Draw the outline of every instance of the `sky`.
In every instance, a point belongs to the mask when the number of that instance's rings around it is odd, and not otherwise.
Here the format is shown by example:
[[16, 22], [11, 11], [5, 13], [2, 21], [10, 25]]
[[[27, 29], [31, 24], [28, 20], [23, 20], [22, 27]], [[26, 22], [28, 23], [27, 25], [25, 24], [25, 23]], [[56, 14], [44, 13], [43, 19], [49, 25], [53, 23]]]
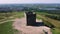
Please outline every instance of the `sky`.
[[27, 3], [25, 4], [34, 3], [60, 3], [60, 0], [0, 0], [0, 4], [24, 4]]

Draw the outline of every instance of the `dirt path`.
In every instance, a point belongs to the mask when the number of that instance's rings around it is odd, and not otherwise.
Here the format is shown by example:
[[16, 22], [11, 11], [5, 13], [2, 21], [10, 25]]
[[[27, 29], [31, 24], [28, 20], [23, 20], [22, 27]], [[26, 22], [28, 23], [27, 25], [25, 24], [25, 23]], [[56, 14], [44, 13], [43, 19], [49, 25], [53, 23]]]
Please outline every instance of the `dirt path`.
[[[46, 32], [48, 32], [48, 34], [51, 34], [52, 34], [50, 30], [51, 29], [45, 26], [41, 26], [37, 27], [33, 26], [26, 26], [26, 18], [24, 17], [25, 18], [17, 19], [19, 18], [15, 19], [15, 20], [13, 24], [14, 28], [18, 30], [19, 31], [21, 31], [21, 33], [16, 33], [19, 34], [47, 34]], [[35, 21], [40, 21], [38, 20], [37, 20]], [[41, 19], [40, 22], [42, 21]]]

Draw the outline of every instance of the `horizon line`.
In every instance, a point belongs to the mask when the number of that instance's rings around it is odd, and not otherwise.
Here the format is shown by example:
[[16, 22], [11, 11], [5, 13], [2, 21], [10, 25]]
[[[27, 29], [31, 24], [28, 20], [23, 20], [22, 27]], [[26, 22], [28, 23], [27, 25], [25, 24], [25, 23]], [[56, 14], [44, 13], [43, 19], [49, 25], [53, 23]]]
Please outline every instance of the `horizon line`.
[[4, 3], [7, 4], [60, 4], [60, 3]]

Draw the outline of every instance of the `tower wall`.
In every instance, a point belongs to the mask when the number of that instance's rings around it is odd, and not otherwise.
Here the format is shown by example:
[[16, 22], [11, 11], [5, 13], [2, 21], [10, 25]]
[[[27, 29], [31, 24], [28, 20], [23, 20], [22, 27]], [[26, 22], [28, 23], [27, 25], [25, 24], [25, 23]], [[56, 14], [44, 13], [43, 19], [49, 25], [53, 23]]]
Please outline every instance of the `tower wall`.
[[36, 14], [33, 12], [26, 12], [26, 17], [27, 25], [35, 25], [36, 21]]

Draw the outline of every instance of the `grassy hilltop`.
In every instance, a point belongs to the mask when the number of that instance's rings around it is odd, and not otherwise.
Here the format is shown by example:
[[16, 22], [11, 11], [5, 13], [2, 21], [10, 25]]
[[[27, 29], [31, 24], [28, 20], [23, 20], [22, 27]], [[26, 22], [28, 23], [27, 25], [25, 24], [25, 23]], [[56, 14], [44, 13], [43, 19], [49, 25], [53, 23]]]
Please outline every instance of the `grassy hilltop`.
[[18, 30], [13, 29], [12, 24], [13, 24], [13, 20], [16, 18], [20, 18], [24, 17], [24, 12], [14, 12], [10, 13], [8, 12], [6, 13], [0, 13], [0, 34], [14, 34], [19, 31], [16, 31]]

